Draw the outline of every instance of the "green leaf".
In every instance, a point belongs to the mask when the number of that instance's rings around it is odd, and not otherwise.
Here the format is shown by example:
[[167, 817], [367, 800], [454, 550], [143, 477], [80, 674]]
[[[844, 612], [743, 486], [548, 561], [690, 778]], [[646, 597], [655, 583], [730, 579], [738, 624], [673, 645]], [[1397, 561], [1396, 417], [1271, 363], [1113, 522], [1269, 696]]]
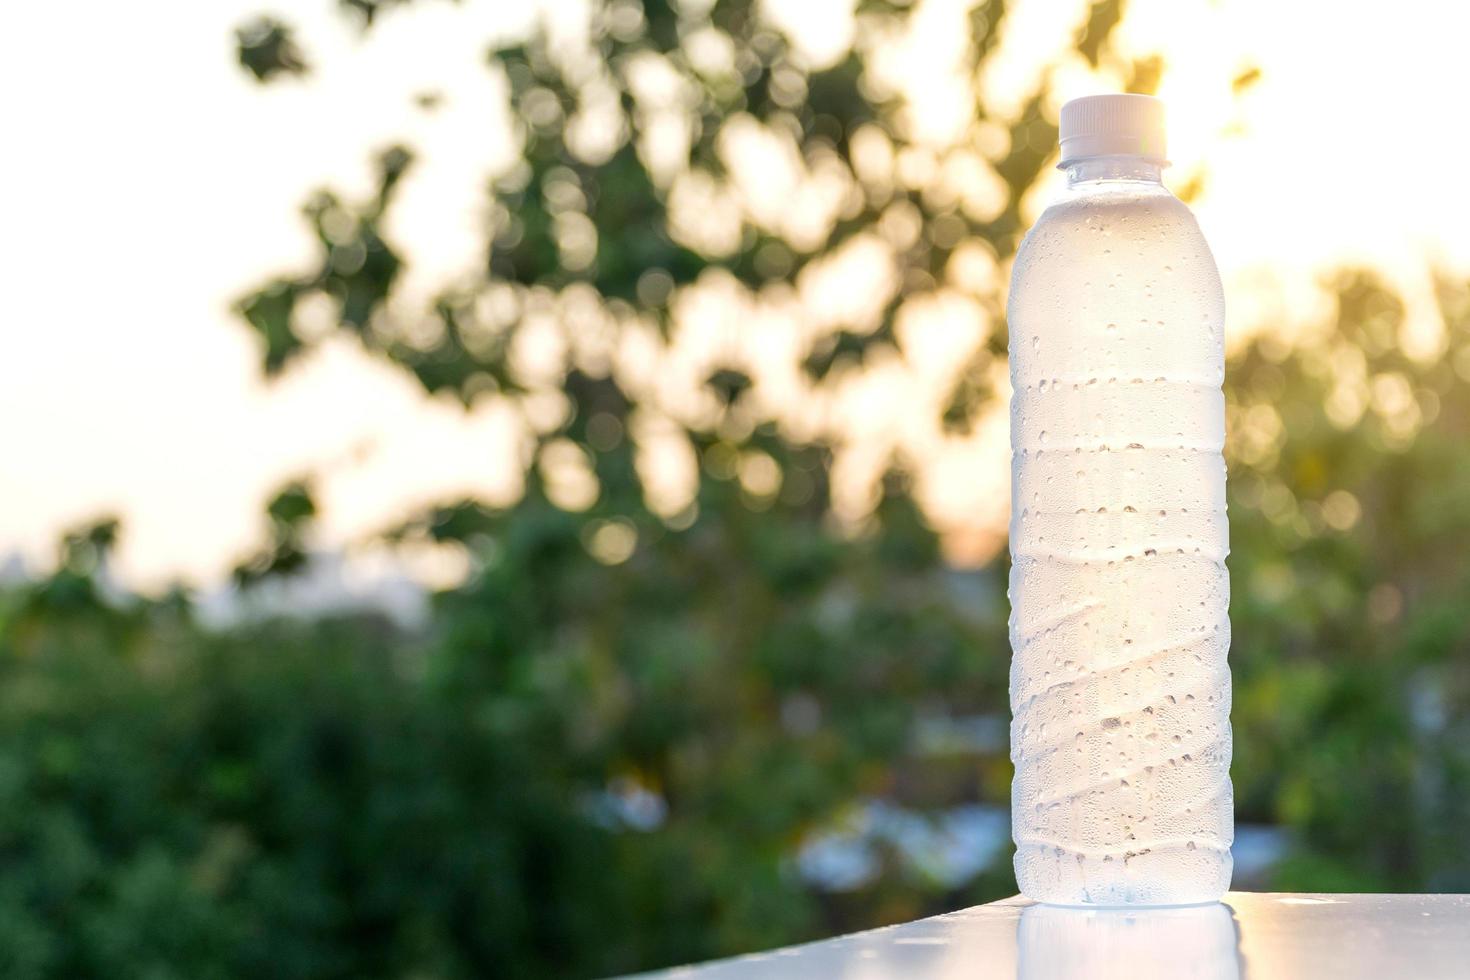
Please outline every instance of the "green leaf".
[[302, 76], [308, 71], [308, 66], [302, 53], [294, 38], [293, 28], [271, 16], [258, 16], [236, 28], [237, 56], [240, 65], [259, 82], [268, 82], [281, 75]]

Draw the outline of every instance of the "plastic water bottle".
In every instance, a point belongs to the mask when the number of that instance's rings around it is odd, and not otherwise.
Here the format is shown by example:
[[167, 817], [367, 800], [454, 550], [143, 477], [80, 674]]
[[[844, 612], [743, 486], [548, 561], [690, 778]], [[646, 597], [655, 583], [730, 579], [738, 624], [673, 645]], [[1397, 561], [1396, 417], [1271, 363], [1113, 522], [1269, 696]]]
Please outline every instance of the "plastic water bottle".
[[1146, 96], [1104, 95], [1070, 101], [1061, 109], [1061, 161], [1069, 188], [1028, 233], [1015, 261], [1009, 301], [1012, 449], [1011, 594], [1013, 814], [1016, 876], [1025, 896], [1064, 905], [1175, 905], [1217, 901], [1231, 878], [1232, 811], [1228, 594], [1223, 401], [1223, 292], [1210, 251], [1190, 211], [1160, 183], [1165, 159], [1162, 104]]

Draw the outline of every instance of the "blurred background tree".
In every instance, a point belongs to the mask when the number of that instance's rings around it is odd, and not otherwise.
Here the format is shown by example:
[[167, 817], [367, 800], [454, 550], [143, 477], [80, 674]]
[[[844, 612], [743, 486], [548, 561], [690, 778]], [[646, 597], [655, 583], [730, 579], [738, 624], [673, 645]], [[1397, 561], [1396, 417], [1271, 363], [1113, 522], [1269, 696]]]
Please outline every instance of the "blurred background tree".
[[[840, 409], [840, 395], [891, 360], [917, 356], [905, 336], [905, 312], [943, 295], [988, 326], [959, 348], [932, 412], [935, 432], [966, 434], [1004, 404], [1004, 283], [1028, 195], [1053, 159], [1056, 133], [1048, 75], [1016, 116], [991, 110], [979, 82], [1007, 12], [999, 0], [972, 7], [963, 65], [973, 124], [946, 146], [918, 136], [910, 108], [872, 66], [913, 13], [908, 4], [862, 0], [850, 49], [818, 65], [753, 2], [596, 2], [570, 35], [545, 23], [488, 59], [504, 85], [522, 152], [486, 192], [486, 250], [481, 268], [423, 305], [403, 291], [405, 264], [389, 233], [395, 194], [415, 155], [406, 145], [382, 150], [369, 199], [323, 190], [304, 209], [320, 247], [311, 268], [266, 283], [239, 302], [271, 376], [332, 337], [347, 336], [465, 406], [495, 398], [522, 419], [525, 493], [510, 507], [455, 501], [382, 530], [394, 546], [448, 548], [468, 559], [465, 581], [436, 595], [421, 630], [371, 615], [253, 617], [224, 629], [206, 626], [183, 596], [147, 601], [112, 588], [105, 564], [118, 528], [106, 521], [68, 537], [51, 578], [6, 589], [0, 609], [0, 847], [0, 958], [7, 976], [586, 976], [673, 964], [891, 922], [1010, 894], [1004, 552], [982, 568], [953, 567], [915, 492], [918, 461], [897, 448], [845, 509], [843, 460], [863, 439]], [[1232, 355], [1229, 385], [1237, 797], [1240, 821], [1278, 828], [1286, 852], [1253, 884], [1306, 889], [1457, 889], [1470, 886], [1470, 854], [1459, 839], [1470, 805], [1470, 692], [1458, 543], [1470, 518], [1463, 445], [1470, 419], [1470, 301], [1458, 283], [1443, 286], [1449, 357], [1426, 364], [1401, 353], [1402, 306], [1370, 274], [1335, 282], [1336, 316], [1293, 344], [1265, 335]], [[309, 478], [286, 487], [269, 507], [270, 541], [235, 574], [243, 594], [290, 583], [308, 561], [316, 507]], [[265, 84], [311, 71], [311, 44], [282, 19], [256, 18], [237, 31], [240, 67]], [[1151, 91], [1161, 61], [1122, 59], [1110, 42], [1123, 5], [1097, 1], [1070, 38], [1076, 57]], [[782, 196], [762, 205], [744, 146], [783, 160]], [[715, 315], [701, 294], [733, 307], [734, 328], [698, 357], [688, 350]], [[363, 31], [393, 29], [387, 0], [340, 4]], [[788, 316], [785, 337], [742, 331], [755, 304]], [[853, 303], [817, 288], [847, 262]], [[303, 309], [325, 300], [334, 320], [327, 334], [306, 324]], [[1183, 174], [1175, 187], [1196, 194], [1205, 175]], [[404, 93], [432, 113], [434, 93]]]
[[[379, 191], [365, 203], [325, 190], [306, 206], [322, 248], [312, 270], [267, 284], [239, 307], [263, 342], [263, 369], [277, 373], [326, 336], [301, 329], [297, 308], [321, 294], [332, 300], [337, 329], [414, 374], [427, 391], [509, 402], [524, 419], [528, 476], [523, 500], [499, 513], [470, 501], [406, 522], [391, 537], [464, 545], [476, 571], [437, 602], [430, 671], [455, 711], [562, 776], [562, 807], [620, 825], [618, 860], [604, 869], [632, 892], [637, 919], [596, 937], [608, 968], [685, 960], [914, 915], [1010, 889], [1003, 847], [963, 879], [904, 866], [894, 850], [860, 888], [825, 896], [795, 869], [801, 843], [874, 799], [926, 811], [1005, 800], [1009, 770], [999, 715], [1006, 684], [1003, 579], [993, 571], [950, 571], [911, 495], [905, 459], [890, 461], [873, 511], [858, 523], [833, 514], [833, 461], [846, 434], [827, 418], [803, 425], [743, 337], [721, 349], [687, 391], [658, 368], [676, 362], [693, 331], [686, 293], [700, 286], [783, 302], [796, 284], [864, 248], [880, 253], [888, 282], [869, 307], [800, 330], [811, 342], [791, 354], [801, 402], [822, 406], [875, 356], [900, 354], [897, 323], [908, 302], [959, 288], [997, 325], [1003, 303], [999, 270], [1019, 241], [1021, 197], [1047, 165], [1056, 139], [1045, 86], [1032, 94], [1020, 118], [997, 123], [980, 97], [979, 74], [993, 49], [1003, 5], [976, 6], [963, 65], [974, 101], [974, 126], [946, 147], [915, 138], [902, 101], [868, 70], [875, 51], [904, 28], [908, 4], [862, 3], [852, 49], [818, 67], [749, 0], [709, 4], [593, 3], [584, 34], [556, 35], [545, 22], [519, 42], [491, 52], [491, 69], [504, 75], [522, 159], [491, 186], [487, 250], [481, 270], [419, 310], [395, 298], [404, 264], [383, 229], [413, 150], [394, 146], [378, 156]], [[935, 426], [971, 427], [1004, 363], [1005, 333], [995, 328], [967, 352]], [[282, 23], [241, 29], [241, 62], [263, 80], [301, 70], [305, 62]], [[738, 171], [742, 139], [784, 153], [795, 179], [774, 213], [752, 205], [741, 184], [783, 176]], [[1122, 7], [1097, 2], [1073, 39], [1085, 60], [1097, 66]], [[698, 490], [676, 510], [660, 501], [657, 457], [688, 460]], [[586, 907], [591, 896], [534, 890], [522, 892], [534, 920]], [[983, 740], [927, 737], [978, 717], [990, 726]], [[524, 349], [548, 342], [555, 364], [526, 370]], [[364, 30], [375, 29], [375, 7], [356, 6]]]

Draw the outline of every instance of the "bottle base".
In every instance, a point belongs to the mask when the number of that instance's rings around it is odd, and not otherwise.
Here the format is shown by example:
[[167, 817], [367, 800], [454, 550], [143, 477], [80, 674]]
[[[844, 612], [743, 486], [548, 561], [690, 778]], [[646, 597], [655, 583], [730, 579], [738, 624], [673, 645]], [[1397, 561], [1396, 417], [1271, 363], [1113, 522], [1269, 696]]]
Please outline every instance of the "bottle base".
[[1050, 844], [1024, 844], [1017, 847], [1015, 867], [1018, 887], [1024, 896], [1045, 905], [1080, 908], [1190, 907], [1218, 902], [1228, 890], [1234, 865], [1228, 846], [1191, 841], [1159, 847], [1145, 846], [1136, 851], [1091, 853]]

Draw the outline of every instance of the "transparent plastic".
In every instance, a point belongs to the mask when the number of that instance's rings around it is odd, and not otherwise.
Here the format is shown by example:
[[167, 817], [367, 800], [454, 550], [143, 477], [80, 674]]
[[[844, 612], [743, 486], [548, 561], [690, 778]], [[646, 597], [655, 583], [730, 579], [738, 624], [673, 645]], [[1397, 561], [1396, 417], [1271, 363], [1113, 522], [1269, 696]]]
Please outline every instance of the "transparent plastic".
[[1015, 258], [1009, 302], [1012, 462], [1011, 573], [1013, 824], [1016, 878], [1024, 895], [1049, 904], [1106, 906], [1195, 904], [1218, 900], [1230, 885], [1233, 830], [1228, 601], [1223, 382], [1223, 292], [1213, 258], [1193, 216], [1161, 183], [1159, 165], [1139, 157], [1101, 157], [1071, 163], [1067, 194], [1042, 214]]

